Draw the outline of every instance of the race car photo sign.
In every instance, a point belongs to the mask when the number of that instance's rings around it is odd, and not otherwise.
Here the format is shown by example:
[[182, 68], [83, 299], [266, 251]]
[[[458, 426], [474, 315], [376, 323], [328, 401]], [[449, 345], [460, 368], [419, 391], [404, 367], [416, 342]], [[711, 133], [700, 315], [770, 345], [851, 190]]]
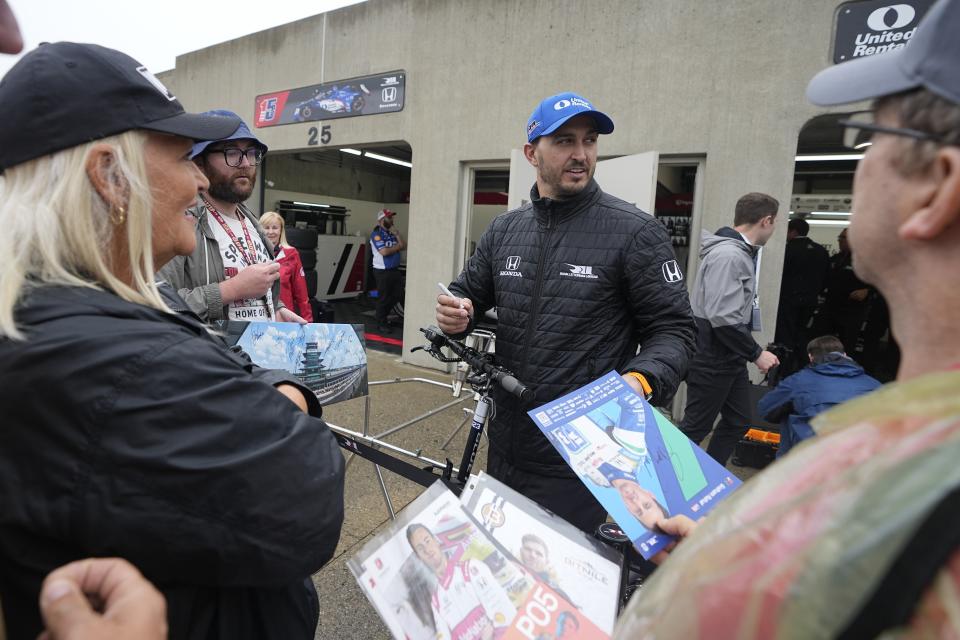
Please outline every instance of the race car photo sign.
[[405, 71], [395, 71], [375, 75], [330, 82], [256, 96], [254, 125], [258, 128], [295, 123], [395, 112], [403, 110], [405, 91]]

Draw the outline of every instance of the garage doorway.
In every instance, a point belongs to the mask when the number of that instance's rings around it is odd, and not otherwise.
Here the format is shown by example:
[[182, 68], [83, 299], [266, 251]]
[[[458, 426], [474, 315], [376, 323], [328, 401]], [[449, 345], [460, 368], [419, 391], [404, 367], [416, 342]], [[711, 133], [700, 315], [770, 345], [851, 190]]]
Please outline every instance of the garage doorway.
[[[850, 223], [853, 201], [853, 176], [866, 147], [850, 148], [844, 145], [844, 129], [838, 123], [850, 114], [834, 113], [815, 117], [806, 123], [799, 133], [789, 219], [795, 230], [788, 237], [784, 261], [775, 340], [793, 349], [792, 371], [806, 365], [805, 343], [814, 337], [822, 335], [836, 335], [844, 345], [846, 352], [864, 367], [869, 374], [882, 381], [893, 380], [899, 361], [899, 350], [889, 330], [889, 311], [885, 301], [877, 290], [857, 278], [852, 268], [852, 256], [843, 238]], [[829, 256], [829, 264], [823, 272], [816, 265], [823, 262], [804, 260], [804, 256], [813, 252]], [[792, 237], [798, 230], [806, 232], [806, 237]]]
[[688, 289], [692, 286], [693, 275], [698, 265], [699, 231], [702, 224], [702, 193], [704, 158], [695, 156], [660, 156], [657, 173], [656, 193], [653, 214], [667, 228], [677, 261], [683, 267]]
[[389, 327], [376, 321], [376, 306], [380, 297], [372, 267], [371, 233], [377, 225], [377, 213], [385, 208], [396, 213], [392, 219], [396, 229], [406, 239], [411, 208], [409, 203], [412, 150], [407, 143], [400, 141], [363, 146], [314, 149], [268, 154], [262, 172], [262, 199], [264, 211], [279, 211], [297, 238], [307, 277], [311, 306], [319, 312], [318, 320], [365, 325], [368, 346], [398, 353], [402, 350], [403, 292], [405, 288], [406, 252], [402, 252], [398, 269], [400, 275], [399, 300], [388, 310]]
[[[507, 211], [507, 200], [509, 184], [509, 164], [499, 161], [489, 162], [463, 163], [461, 171], [461, 181], [460, 190], [461, 198], [458, 235], [462, 240], [458, 245], [458, 254], [455, 261], [458, 273], [473, 254], [480, 237], [495, 217]], [[451, 279], [457, 275], [452, 273]]]

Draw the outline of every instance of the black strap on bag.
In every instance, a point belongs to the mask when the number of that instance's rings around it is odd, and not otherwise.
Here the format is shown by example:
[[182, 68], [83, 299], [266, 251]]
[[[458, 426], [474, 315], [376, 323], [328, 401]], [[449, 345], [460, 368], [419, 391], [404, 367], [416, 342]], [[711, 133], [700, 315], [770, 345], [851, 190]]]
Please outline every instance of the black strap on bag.
[[843, 639], [875, 638], [885, 631], [907, 625], [912, 618], [919, 603], [953, 554], [960, 549], [960, 487], [954, 489], [938, 503], [898, 555], [888, 571], [867, 601], [837, 637]]

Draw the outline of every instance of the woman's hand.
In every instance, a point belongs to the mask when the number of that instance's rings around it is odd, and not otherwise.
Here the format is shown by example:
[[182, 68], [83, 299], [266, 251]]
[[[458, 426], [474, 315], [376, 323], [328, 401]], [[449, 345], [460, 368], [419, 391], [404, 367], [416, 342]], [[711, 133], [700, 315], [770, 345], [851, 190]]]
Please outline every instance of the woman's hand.
[[659, 565], [665, 561], [671, 552], [682, 540], [690, 535], [699, 524], [685, 515], [679, 515], [660, 520], [656, 525], [659, 530], [678, 539], [656, 554], [650, 560]]

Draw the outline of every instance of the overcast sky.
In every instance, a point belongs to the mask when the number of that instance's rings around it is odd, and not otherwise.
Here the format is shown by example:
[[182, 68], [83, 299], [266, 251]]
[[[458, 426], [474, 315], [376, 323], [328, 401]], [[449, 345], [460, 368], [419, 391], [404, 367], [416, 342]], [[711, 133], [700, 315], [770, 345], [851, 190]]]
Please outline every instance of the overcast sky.
[[[363, 1], [359, 0], [233, 0], [229, 2], [214, 2], [202, 0], [7, 0], [17, 18], [25, 43], [24, 53], [34, 48], [41, 42], [64, 40], [95, 43], [123, 51], [139, 61], [155, 73], [173, 68], [178, 55], [306, 17]], [[20, 58], [0, 54], [0, 77]]]

